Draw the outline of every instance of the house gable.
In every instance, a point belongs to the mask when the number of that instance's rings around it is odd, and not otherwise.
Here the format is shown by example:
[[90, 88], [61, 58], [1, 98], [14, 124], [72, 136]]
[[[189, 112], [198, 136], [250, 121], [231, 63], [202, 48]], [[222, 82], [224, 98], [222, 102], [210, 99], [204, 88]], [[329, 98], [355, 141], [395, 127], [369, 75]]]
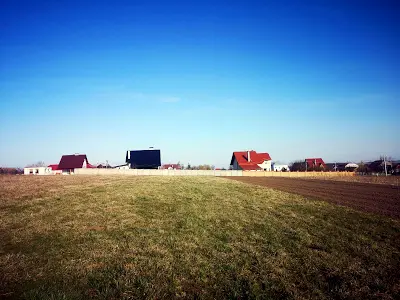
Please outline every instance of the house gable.
[[82, 154], [83, 155], [75, 154], [73, 155], [63, 155], [58, 166], [58, 170], [71, 170], [77, 168], [93, 168], [93, 166], [89, 163], [86, 155]]
[[250, 151], [243, 151], [233, 152], [231, 160], [231, 165], [233, 169], [238, 170], [257, 170], [266, 169], [271, 170], [271, 156], [267, 153], [258, 153], [252, 150]]
[[325, 168], [326, 166], [322, 158], [306, 158], [305, 161], [307, 165], [307, 168], [311, 168], [310, 169], [314, 167], [321, 167], [321, 166]]

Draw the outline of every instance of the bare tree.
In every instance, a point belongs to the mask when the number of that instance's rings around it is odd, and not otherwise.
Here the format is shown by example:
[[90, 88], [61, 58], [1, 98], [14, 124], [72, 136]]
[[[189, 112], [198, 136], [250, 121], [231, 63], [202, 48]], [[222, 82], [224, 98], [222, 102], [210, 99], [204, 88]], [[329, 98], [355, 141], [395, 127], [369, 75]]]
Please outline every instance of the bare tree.
[[202, 165], [199, 165], [197, 168], [200, 170], [213, 170], [212, 166], [213, 168], [213, 166], [206, 164]]
[[292, 162], [289, 167], [291, 171], [306, 171], [307, 167], [306, 169], [306, 162], [302, 160], [298, 160], [293, 162]]
[[36, 162], [37, 163], [27, 165], [28, 169], [30, 167], [45, 167], [46, 165], [43, 161], [40, 161]]

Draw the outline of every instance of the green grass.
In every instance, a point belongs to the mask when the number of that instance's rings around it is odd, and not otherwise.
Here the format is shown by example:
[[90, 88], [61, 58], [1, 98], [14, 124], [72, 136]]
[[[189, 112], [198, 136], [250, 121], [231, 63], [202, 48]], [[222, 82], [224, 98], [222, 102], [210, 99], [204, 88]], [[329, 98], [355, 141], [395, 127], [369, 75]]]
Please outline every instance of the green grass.
[[320, 299], [361, 298], [394, 299], [400, 297], [400, 222], [388, 218], [365, 214], [319, 201], [308, 200], [299, 196], [219, 178], [181, 177], [112, 177], [54, 176], [50, 177], [2, 176], [0, 182], [0, 298], [43, 299], [129, 299], [192, 298]]

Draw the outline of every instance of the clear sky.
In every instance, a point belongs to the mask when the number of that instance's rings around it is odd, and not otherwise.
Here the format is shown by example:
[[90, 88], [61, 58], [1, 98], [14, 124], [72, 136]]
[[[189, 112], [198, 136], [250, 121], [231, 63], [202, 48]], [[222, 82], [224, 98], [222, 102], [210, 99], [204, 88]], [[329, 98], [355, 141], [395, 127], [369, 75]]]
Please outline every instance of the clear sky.
[[161, 149], [162, 163], [209, 164], [228, 167], [233, 151], [253, 149], [259, 152], [268, 152], [275, 161], [286, 162], [307, 157], [321, 157], [326, 161], [355, 161], [377, 159], [382, 153], [400, 159], [400, 5], [398, 1], [342, 1], [338, 0], [302, 1], [134, 1], [32, 1], [2, 0], [0, 6], [0, 166], [21, 166], [41, 160], [47, 163], [57, 163], [63, 154], [86, 153], [91, 163], [100, 163], [107, 160], [112, 164], [124, 163], [126, 149], [146, 149], [151, 146]]

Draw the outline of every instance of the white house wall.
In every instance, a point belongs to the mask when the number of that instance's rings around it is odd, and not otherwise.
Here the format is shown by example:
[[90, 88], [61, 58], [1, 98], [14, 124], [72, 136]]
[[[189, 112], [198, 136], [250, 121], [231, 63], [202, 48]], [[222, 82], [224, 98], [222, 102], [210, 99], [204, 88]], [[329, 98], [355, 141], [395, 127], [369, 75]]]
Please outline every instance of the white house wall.
[[49, 167], [33, 167], [31, 168], [24, 168], [24, 175], [53, 175], [55, 174], [51, 168]]
[[281, 169], [286, 169], [286, 171], [289, 171], [290, 170], [288, 165], [274, 165], [274, 171], [278, 171], [279, 172], [283, 170]]

